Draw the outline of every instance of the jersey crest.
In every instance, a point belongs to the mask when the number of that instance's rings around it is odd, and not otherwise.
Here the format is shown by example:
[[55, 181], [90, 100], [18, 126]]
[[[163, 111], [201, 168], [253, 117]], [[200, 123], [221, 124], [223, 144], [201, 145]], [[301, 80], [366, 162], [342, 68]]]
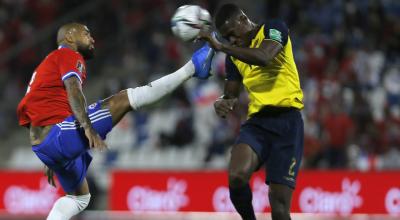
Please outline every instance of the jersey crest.
[[76, 68], [79, 70], [80, 73], [84, 73], [85, 71], [85, 67], [79, 59], [77, 62]]

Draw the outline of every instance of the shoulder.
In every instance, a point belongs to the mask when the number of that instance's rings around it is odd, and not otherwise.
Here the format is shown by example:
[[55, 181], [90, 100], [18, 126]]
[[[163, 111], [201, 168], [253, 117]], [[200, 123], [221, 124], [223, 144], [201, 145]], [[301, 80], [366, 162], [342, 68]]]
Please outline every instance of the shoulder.
[[286, 45], [289, 33], [289, 30], [286, 24], [283, 20], [279, 19], [271, 19], [264, 24], [264, 34], [266, 39], [268, 39], [276, 41], [282, 44], [283, 46]]
[[81, 54], [71, 49], [67, 48], [61, 48], [59, 49], [58, 49], [54, 51], [55, 55], [56, 56], [60, 57], [64, 57], [78, 59], [83, 60], [83, 58]]
[[84, 72], [86, 64], [84, 59], [83, 56], [79, 53], [71, 49], [67, 48], [59, 48], [61, 49], [57, 49], [56, 56], [57, 56], [58, 64], [62, 66], [64, 66], [68, 69], [75, 68], [81, 72], [82, 73]]
[[288, 30], [287, 24], [286, 24], [284, 20], [280, 19], [271, 19], [266, 22], [265, 23], [265, 29], [277, 28], [278, 29], [284, 29]]

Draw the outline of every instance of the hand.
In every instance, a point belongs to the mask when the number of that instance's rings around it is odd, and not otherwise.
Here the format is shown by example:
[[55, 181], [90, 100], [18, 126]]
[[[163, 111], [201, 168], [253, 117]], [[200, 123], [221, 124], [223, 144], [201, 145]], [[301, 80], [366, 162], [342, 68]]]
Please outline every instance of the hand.
[[54, 179], [54, 171], [49, 168], [46, 166], [44, 166], [45, 172], [45, 176], [47, 176], [47, 180], [50, 185], [54, 187], [56, 187], [56, 185]]
[[90, 127], [91, 128], [86, 128], [84, 129], [85, 133], [85, 135], [87, 138], [89, 142], [89, 147], [91, 148], [95, 148], [100, 150], [101, 152], [103, 149], [107, 149], [107, 145], [105, 143], [99, 135], [94, 129]]
[[214, 103], [214, 108], [217, 115], [223, 118], [226, 118], [227, 114], [232, 111], [237, 101], [237, 98], [226, 99], [222, 98], [218, 98]]
[[216, 35], [214, 31], [213, 33], [212, 30], [208, 27], [204, 27], [206, 28], [201, 29], [199, 35], [198, 34], [198, 39], [202, 39], [207, 41], [208, 43], [209, 41], [210, 46], [214, 49], [218, 51], [222, 49], [222, 43], [218, 41], [218, 39], [214, 36]]

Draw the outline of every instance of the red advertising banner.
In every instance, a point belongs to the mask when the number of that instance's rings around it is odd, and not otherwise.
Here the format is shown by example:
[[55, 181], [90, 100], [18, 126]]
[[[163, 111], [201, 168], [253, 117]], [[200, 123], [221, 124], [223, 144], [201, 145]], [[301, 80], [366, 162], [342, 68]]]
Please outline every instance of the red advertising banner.
[[[150, 211], [212, 211], [225, 212], [234, 210], [229, 198], [229, 191], [227, 185], [227, 174], [223, 171], [172, 172], [162, 171], [114, 171], [112, 175], [112, 184], [109, 193], [111, 210]], [[298, 180], [298, 184], [293, 196], [292, 211], [306, 213], [329, 213], [341, 215], [348, 215], [354, 213], [370, 213], [400, 215], [400, 171], [386, 172], [370, 172], [366, 173], [343, 171], [301, 171]], [[13, 214], [47, 214], [56, 200], [63, 194], [60, 188], [55, 189], [47, 183], [47, 178], [40, 172], [0, 171], [0, 210]], [[264, 183], [264, 174], [260, 172], [252, 178], [251, 185], [253, 192], [253, 204], [256, 212], [267, 212], [271, 210], [267, 196], [268, 188]]]
[[12, 214], [22, 214], [26, 215], [37, 214], [47, 214], [56, 200], [62, 195], [61, 189], [53, 187], [47, 183], [47, 177], [41, 172], [5, 171], [0, 171], [0, 209]]
[[[110, 192], [110, 209], [115, 210], [148, 211], [233, 211], [234, 209], [229, 199], [229, 190], [227, 186], [227, 173], [223, 171], [207, 172], [203, 171], [193, 172], [162, 172], [154, 171], [146, 172], [114, 171], [112, 175], [112, 184]], [[366, 173], [345, 171], [302, 171], [299, 176], [296, 189], [293, 196], [292, 211], [306, 213], [328, 213], [340, 215], [348, 215], [354, 213], [388, 213], [394, 215], [400, 215], [400, 172], [370, 172]], [[253, 190], [253, 207], [258, 212], [270, 212], [270, 207], [267, 195], [268, 191], [268, 186], [264, 184], [264, 172], [259, 172], [254, 175], [250, 184]]]

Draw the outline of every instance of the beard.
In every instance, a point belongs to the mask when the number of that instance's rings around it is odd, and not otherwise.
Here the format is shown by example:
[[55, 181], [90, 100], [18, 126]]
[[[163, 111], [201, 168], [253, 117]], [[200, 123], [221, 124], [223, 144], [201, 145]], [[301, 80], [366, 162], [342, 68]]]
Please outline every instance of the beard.
[[90, 48], [90, 46], [89, 45], [85, 46], [81, 45], [78, 45], [78, 52], [82, 55], [85, 60], [89, 60], [93, 58], [95, 54], [94, 53], [94, 48]]

